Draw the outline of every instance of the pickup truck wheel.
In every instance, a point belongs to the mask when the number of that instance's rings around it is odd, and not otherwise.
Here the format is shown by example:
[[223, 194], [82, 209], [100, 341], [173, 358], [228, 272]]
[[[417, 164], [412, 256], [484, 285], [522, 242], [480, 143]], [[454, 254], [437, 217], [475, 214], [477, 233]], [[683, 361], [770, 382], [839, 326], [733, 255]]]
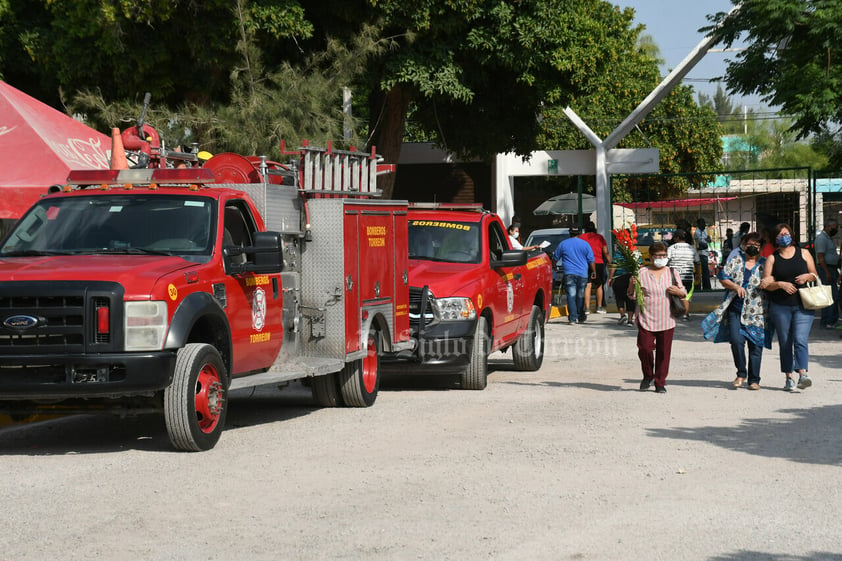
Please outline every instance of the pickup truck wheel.
[[311, 382], [311, 390], [313, 398], [319, 406], [326, 407], [335, 407], [341, 405], [339, 387], [336, 373], [330, 373], [330, 374], [314, 377]]
[[463, 389], [478, 390], [482, 390], [486, 388], [487, 384], [489, 339], [486, 318], [481, 316], [477, 320], [470, 361], [469, 366], [461, 373], [461, 385]]
[[225, 367], [218, 351], [212, 345], [192, 343], [187, 345], [178, 351], [173, 379], [169, 387], [164, 390], [164, 409], [165, 421], [171, 442], [175, 448], [190, 451], [201, 451], [213, 448], [218, 440], [224, 427], [227, 410], [227, 389], [228, 385]]
[[541, 366], [543, 361], [544, 351], [544, 317], [542, 309], [537, 306], [533, 306], [526, 332], [518, 339], [512, 349], [512, 353], [514, 365], [517, 370], [526, 371], [537, 371]]
[[374, 329], [370, 329], [368, 337], [366, 353], [363, 358], [347, 363], [339, 375], [339, 385], [342, 397], [346, 406], [353, 407], [369, 407], [375, 402], [379, 390], [380, 378], [380, 334]]

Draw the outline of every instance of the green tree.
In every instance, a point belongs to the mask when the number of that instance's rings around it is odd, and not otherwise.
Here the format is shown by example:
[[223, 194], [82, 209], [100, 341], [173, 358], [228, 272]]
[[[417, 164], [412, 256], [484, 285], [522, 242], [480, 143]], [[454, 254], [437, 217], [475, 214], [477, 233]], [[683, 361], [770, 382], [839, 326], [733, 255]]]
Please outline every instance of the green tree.
[[[164, 133], [170, 145], [198, 140], [206, 147], [276, 155], [276, 139], [321, 138], [341, 131], [340, 95], [342, 86], [352, 87], [356, 99], [366, 99], [361, 116], [370, 123], [364, 140], [377, 145], [390, 161], [397, 161], [409, 108], [417, 131], [459, 154], [486, 157], [501, 151], [527, 153], [556, 134], [559, 148], [582, 144], [582, 135], [549, 133], [544, 124], [565, 104], [605, 114], [606, 123], [619, 123], [617, 107], [632, 108], [657, 82], [657, 59], [640, 47], [640, 60], [647, 60], [646, 80], [641, 80], [625, 56], [634, 50], [641, 30], [632, 28], [633, 11], [620, 9], [603, 0], [527, 0], [491, 2], [480, 0], [330, 0], [304, 3], [297, 0], [210, 0], [200, 3], [184, 0], [52, 0], [44, 4], [20, 0], [6, 0], [12, 9], [0, 12], [0, 63], [7, 77], [29, 75], [46, 81], [53, 96], [62, 91], [65, 99], [106, 128], [137, 114], [142, 93], [152, 91], [154, 104], [147, 120]], [[677, 104], [674, 113], [655, 118], [660, 108], [640, 127], [646, 136], [658, 139], [657, 123], [691, 118], [690, 112], [699, 110]], [[675, 161], [687, 166], [693, 159], [693, 139], [676, 137]], [[12, 65], [9, 52], [25, 52], [30, 64]], [[18, 33], [32, 22], [29, 37]], [[73, 96], [78, 89], [90, 90], [81, 96]]]
[[[639, 148], [654, 147], [660, 149], [660, 172], [673, 173], [720, 170], [721, 166], [721, 131], [713, 109], [695, 104], [692, 88], [679, 85], [620, 143], [620, 148]], [[630, 29], [625, 38], [627, 44], [610, 66], [611, 70], [592, 78], [587, 93], [570, 99], [570, 105], [600, 138], [606, 138], [622, 121], [661, 81], [658, 50], [647, 41], [637, 41], [637, 35], [642, 29]], [[584, 149], [592, 147], [563, 114], [561, 104], [546, 108], [539, 145], [552, 149]], [[627, 181], [615, 181], [613, 197], [619, 200], [646, 200], [678, 197], [689, 187], [705, 179], [699, 176], [691, 176], [687, 179], [677, 178], [657, 188], [657, 192], [646, 196], [639, 194], [650, 188], [646, 180], [635, 180], [632, 185]]]
[[[748, 158], [744, 169], [771, 170], [781, 168], [803, 167], [808, 166], [814, 169], [823, 169], [827, 167], [828, 159], [826, 155], [815, 149], [810, 141], [798, 138], [793, 129], [792, 119], [780, 119], [768, 121], [756, 121], [746, 138], [747, 143], [759, 150], [759, 158]], [[776, 171], [771, 171], [763, 175], [772, 178], [781, 178], [786, 176], [786, 172]]]
[[720, 40], [727, 48], [742, 37], [747, 38], [747, 46], [727, 67], [726, 81], [730, 92], [745, 95], [758, 94], [768, 106], [780, 107], [782, 113], [793, 117], [792, 128], [800, 139], [814, 133], [821, 133], [842, 120], [842, 67], [837, 62], [842, 59], [842, 0], [742, 0], [740, 9], [726, 19], [724, 12], [712, 17], [713, 22], [722, 22]]

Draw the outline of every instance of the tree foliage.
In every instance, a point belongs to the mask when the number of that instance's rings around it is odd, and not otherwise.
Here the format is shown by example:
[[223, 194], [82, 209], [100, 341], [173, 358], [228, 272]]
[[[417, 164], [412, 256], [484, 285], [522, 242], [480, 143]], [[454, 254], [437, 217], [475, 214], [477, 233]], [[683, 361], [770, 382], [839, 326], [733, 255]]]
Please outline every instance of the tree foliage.
[[[568, 103], [605, 135], [658, 83], [657, 50], [640, 38], [641, 29], [632, 27], [633, 12], [602, 0], [324, 0], [316, 3], [299, 0], [61, 0], [0, 0], [0, 74], [26, 91], [56, 105], [60, 98], [103, 130], [136, 118], [143, 93], [150, 90], [154, 101], [147, 120], [161, 131], [170, 145], [197, 141], [206, 149], [277, 155], [277, 139], [339, 139], [346, 118], [340, 110], [343, 86], [354, 91], [357, 120], [352, 123], [358, 141], [377, 144], [390, 161], [397, 161], [409, 110], [415, 131], [460, 155], [482, 157], [511, 150], [524, 155], [538, 147], [573, 148], [585, 145], [582, 137], [558, 113]], [[717, 145], [709, 112], [695, 105], [688, 90], [679, 88], [622, 145], [627, 146], [659, 145], [665, 171], [714, 165]]]
[[742, 0], [740, 9], [727, 18], [723, 12], [712, 18], [714, 22], [721, 22], [720, 42], [729, 47], [740, 38], [746, 42], [746, 49], [736, 55], [736, 59], [728, 62], [726, 81], [731, 92], [746, 95], [757, 94], [770, 106], [780, 107], [782, 113], [794, 117], [792, 127], [799, 138], [824, 131], [834, 123], [842, 122], [842, 38], [842, 0]]
[[[713, 171], [721, 169], [722, 148], [720, 139], [721, 131], [714, 112], [708, 107], [701, 107], [693, 101], [693, 89], [680, 85], [664, 98], [620, 144], [619, 148], [658, 148], [660, 152], [660, 173], [671, 174], [693, 171]], [[659, 70], [660, 53], [650, 40], [638, 40], [641, 28], [629, 28], [624, 38], [627, 43], [610, 66], [610, 70], [592, 78], [587, 92], [570, 100], [570, 106], [600, 138], [605, 139], [661, 81]], [[558, 105], [546, 108], [539, 145], [552, 149], [586, 149], [592, 147], [562, 112], [563, 107]], [[679, 196], [702, 177], [694, 176], [688, 179], [676, 178], [667, 185], [658, 187], [657, 198], [674, 198]], [[614, 182], [614, 198], [621, 200], [634, 198], [627, 181]], [[639, 190], [645, 187], [639, 185], [634, 189]]]

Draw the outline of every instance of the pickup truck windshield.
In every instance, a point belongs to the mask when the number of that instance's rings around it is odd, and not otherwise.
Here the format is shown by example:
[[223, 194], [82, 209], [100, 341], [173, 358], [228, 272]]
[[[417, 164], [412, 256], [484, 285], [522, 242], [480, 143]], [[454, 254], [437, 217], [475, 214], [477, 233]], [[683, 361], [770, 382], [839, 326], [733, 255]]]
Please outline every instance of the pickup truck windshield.
[[210, 258], [215, 240], [211, 233], [215, 231], [215, 201], [203, 197], [158, 195], [152, 196], [116, 194], [45, 199], [36, 203], [16, 225], [0, 246], [0, 257], [82, 254], [159, 254], [178, 255], [192, 261], [203, 262]]
[[421, 220], [409, 220], [409, 258], [433, 261], [461, 263], [481, 263], [480, 243], [481, 228], [479, 223], [470, 222]]

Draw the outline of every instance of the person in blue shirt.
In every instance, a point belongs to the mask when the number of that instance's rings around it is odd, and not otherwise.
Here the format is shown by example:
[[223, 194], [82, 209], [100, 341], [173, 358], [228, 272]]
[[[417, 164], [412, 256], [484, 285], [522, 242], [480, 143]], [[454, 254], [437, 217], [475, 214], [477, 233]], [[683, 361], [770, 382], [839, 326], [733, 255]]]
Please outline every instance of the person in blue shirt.
[[586, 322], [586, 305], [584, 299], [585, 288], [590, 278], [596, 278], [595, 260], [592, 248], [587, 242], [579, 238], [579, 230], [575, 228], [570, 228], [570, 237], [560, 242], [554, 253], [555, 260], [563, 266], [563, 284], [566, 294], [568, 309], [568, 322], [572, 325]]

